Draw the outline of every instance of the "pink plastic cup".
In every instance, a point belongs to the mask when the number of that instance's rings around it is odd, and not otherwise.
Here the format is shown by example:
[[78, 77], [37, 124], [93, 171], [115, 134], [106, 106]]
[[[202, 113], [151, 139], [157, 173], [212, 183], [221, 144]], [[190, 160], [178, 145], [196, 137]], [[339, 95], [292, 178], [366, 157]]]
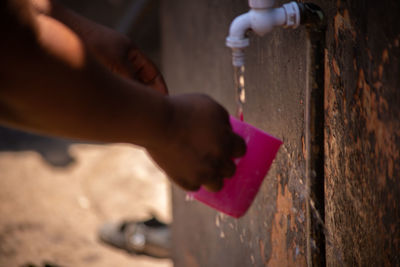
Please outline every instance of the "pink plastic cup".
[[224, 186], [222, 190], [218, 192], [210, 192], [203, 188], [196, 192], [187, 193], [198, 200], [224, 213], [237, 218], [243, 216], [253, 201], [275, 157], [278, 150], [282, 143], [282, 141], [254, 127], [231, 116], [230, 121], [234, 132], [241, 136], [245, 141], [247, 145], [247, 152], [243, 157], [235, 160], [236, 168], [236, 172], [232, 178], [224, 179]]

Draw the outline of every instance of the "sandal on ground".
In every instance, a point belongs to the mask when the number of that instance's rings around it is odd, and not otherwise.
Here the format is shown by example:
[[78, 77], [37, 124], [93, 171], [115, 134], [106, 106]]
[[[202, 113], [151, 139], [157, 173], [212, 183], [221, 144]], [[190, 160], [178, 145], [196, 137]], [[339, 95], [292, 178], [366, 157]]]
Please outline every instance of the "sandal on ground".
[[145, 221], [125, 221], [121, 223], [107, 223], [100, 227], [98, 233], [100, 240], [107, 244], [124, 250], [133, 254], [142, 254], [159, 258], [170, 258], [170, 253], [171, 239], [169, 226], [159, 221], [153, 217], [152, 219]]

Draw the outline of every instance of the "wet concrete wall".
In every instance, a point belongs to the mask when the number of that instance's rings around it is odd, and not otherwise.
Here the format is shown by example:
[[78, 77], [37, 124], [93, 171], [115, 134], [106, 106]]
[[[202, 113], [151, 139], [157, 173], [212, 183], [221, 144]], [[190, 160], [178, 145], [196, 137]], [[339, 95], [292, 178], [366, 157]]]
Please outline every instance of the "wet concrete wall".
[[[251, 35], [251, 46], [247, 49], [246, 80], [247, 102], [243, 112], [246, 121], [282, 139], [284, 143], [251, 208], [242, 219], [233, 219], [218, 213], [199, 203], [186, 201], [184, 192], [177, 188], [173, 191], [174, 221], [173, 230], [175, 263], [177, 267], [185, 266], [316, 266], [387, 265], [400, 264], [399, 252], [400, 190], [399, 172], [400, 128], [400, 91], [399, 58], [400, 23], [395, 21], [400, 10], [400, 3], [393, 1], [314, 1], [325, 10], [327, 18], [326, 47], [323, 52], [324, 84], [320, 96], [325, 95], [324, 106], [317, 113], [321, 131], [325, 136], [315, 150], [326, 155], [322, 160], [311, 164], [322, 169], [322, 173], [307, 178], [306, 165], [310, 164], [306, 144], [313, 137], [306, 134], [310, 129], [305, 123], [308, 73], [307, 64], [311, 58], [305, 28], [293, 30], [279, 29], [262, 38]], [[163, 68], [171, 93], [204, 92], [220, 102], [234, 115], [235, 103], [230, 51], [224, 45], [230, 22], [237, 15], [248, 10], [247, 1], [197, 1], [171, 0], [161, 5]], [[309, 190], [306, 186], [308, 178], [326, 185]], [[319, 217], [326, 222], [323, 226], [317, 222]], [[316, 196], [310, 205], [309, 196]]]
[[[290, 31], [280, 28], [265, 38], [251, 37], [251, 47], [247, 50], [246, 81], [247, 102], [243, 112], [246, 121], [284, 140], [284, 144], [252, 207], [244, 217], [238, 220], [229, 218], [195, 202], [185, 202], [185, 193], [178, 189], [174, 190], [174, 241], [176, 266], [248, 266], [257, 265], [261, 262], [296, 264], [305, 265], [305, 219], [304, 180], [305, 166], [302, 148], [305, 76], [306, 62], [306, 49], [305, 32], [301, 30]], [[211, 95], [228, 109], [231, 114], [235, 114], [235, 100], [230, 50], [225, 47], [225, 39], [229, 25], [233, 18], [247, 9], [246, 1], [181, 1], [169, 1], [163, 5], [163, 59], [166, 78], [172, 93], [204, 92]]]

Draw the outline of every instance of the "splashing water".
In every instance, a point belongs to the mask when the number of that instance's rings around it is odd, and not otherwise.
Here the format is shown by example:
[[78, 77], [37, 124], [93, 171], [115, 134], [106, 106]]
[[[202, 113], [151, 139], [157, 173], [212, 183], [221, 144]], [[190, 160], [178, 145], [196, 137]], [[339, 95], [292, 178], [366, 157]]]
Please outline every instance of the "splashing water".
[[194, 196], [192, 194], [188, 193], [187, 193], [185, 197], [185, 201], [188, 202], [193, 202], [194, 200]]
[[237, 107], [236, 114], [237, 118], [241, 120], [242, 122], [244, 119], [243, 113], [243, 109], [245, 102], [246, 98], [245, 93], [245, 86], [244, 77], [245, 67], [243, 66], [238, 67], [234, 66], [234, 71], [235, 91], [236, 101]]

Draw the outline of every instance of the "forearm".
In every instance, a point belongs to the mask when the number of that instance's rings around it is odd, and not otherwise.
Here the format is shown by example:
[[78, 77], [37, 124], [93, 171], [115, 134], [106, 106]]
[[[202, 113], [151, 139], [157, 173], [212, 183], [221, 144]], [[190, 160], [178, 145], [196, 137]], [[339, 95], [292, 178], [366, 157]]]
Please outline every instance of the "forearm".
[[59, 21], [64, 24], [78, 35], [92, 53], [96, 54], [96, 57], [106, 61], [108, 60], [108, 55], [102, 55], [108, 48], [102, 46], [110, 44], [103, 42], [104, 39], [113, 40], [120, 48], [116, 50], [120, 53], [119, 57], [127, 57], [126, 54], [133, 45], [131, 41], [125, 36], [114, 31], [114, 30], [92, 21], [84, 17], [65, 7], [56, 0], [30, 0], [33, 5], [38, 12], [47, 16], [49, 16]]
[[78, 36], [60, 23], [40, 15], [37, 24], [38, 44], [26, 44], [27, 47], [31, 47], [29, 55], [15, 51], [14, 63], [6, 62], [2, 64], [9, 64], [6, 83], [2, 87], [0, 91], [0, 109], [5, 112], [0, 112], [0, 120], [11, 125], [40, 132], [74, 138], [108, 142], [128, 142], [147, 147], [156, 146], [167, 126], [171, 110], [167, 97], [138, 83], [132, 82], [113, 74], [99, 64], [92, 57]]
[[160, 72], [153, 62], [136, 47], [126, 36], [115, 31], [109, 28], [89, 20], [72, 11], [60, 4], [55, 0], [29, 0], [33, 5], [36, 12], [51, 17], [64, 24], [75, 33], [86, 46], [91, 53], [104, 65], [110, 70], [123, 76], [132, 79], [137, 80], [164, 94], [168, 93], [167, 87]]
[[92, 30], [94, 28], [98, 26], [98, 24], [89, 20], [82, 16], [63, 6], [59, 1], [55, 0], [29, 0], [34, 9], [37, 13], [45, 15], [53, 18], [61, 22], [71, 29], [82, 38], [88, 35]]
[[[223, 187], [223, 178], [232, 176], [235, 171], [235, 165], [231, 159], [245, 154], [245, 143], [241, 138], [232, 132], [228, 114], [224, 108], [208, 97], [194, 94], [169, 97], [162, 94], [167, 92], [165, 84], [156, 68], [149, 63], [148, 59], [136, 51], [130, 51], [126, 69], [133, 68], [130, 78], [139, 77], [138, 81], [150, 85], [159, 92], [151, 90], [140, 83], [133, 82], [113, 73], [98, 62], [98, 55], [94, 59], [93, 45], [90, 49], [85, 34], [61, 18], [55, 19], [45, 14], [46, 5], [33, 10], [27, 1], [50, 3], [45, 0], [0, 0], [0, 26], [2, 34], [0, 45], [0, 122], [19, 127], [53, 135], [97, 141], [112, 142], [126, 142], [144, 146], [158, 164], [177, 184], [188, 190], [197, 190], [202, 185], [215, 192]], [[109, 38], [108, 33], [100, 30], [99, 35]], [[105, 44], [117, 40], [110, 38]], [[110, 51], [121, 51], [117, 48]]]

